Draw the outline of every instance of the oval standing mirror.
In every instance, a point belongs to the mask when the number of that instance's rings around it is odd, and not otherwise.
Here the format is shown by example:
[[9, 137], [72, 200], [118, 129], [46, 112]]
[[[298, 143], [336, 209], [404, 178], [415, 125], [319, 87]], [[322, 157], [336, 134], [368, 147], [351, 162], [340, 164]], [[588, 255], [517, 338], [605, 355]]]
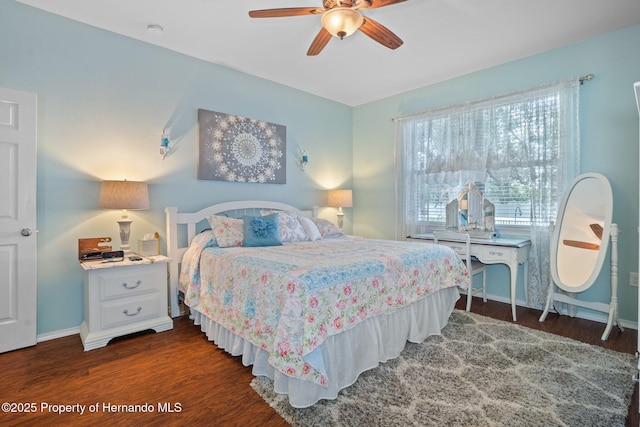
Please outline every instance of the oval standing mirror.
[[617, 276], [614, 277], [614, 262], [617, 266], [617, 250], [612, 252], [612, 289], [611, 302], [608, 304], [580, 301], [576, 297], [556, 292], [556, 287], [570, 294], [575, 294], [586, 291], [593, 285], [599, 275], [608, 251], [610, 239], [614, 233], [617, 242], [617, 227], [612, 222], [613, 198], [610, 183], [602, 174], [588, 173], [579, 176], [572, 181], [564, 194], [558, 211], [557, 220], [550, 242], [550, 262], [552, 281], [545, 309], [539, 321], [544, 320], [554, 301], [563, 302], [596, 310], [609, 312], [609, 322], [602, 340], [606, 339], [613, 323], [617, 323]]
[[613, 201], [611, 188], [608, 181], [604, 176], [597, 174], [584, 174], [574, 180], [565, 193], [558, 212], [557, 222], [551, 239], [551, 272], [556, 285], [567, 292], [575, 293], [587, 290], [598, 277], [608, 250]]

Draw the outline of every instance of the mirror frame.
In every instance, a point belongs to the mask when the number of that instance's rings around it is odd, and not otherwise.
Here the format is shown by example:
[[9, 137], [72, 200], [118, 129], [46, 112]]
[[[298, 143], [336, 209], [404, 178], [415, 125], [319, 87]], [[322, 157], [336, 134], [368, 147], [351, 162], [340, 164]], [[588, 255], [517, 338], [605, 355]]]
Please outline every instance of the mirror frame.
[[[551, 257], [550, 264], [553, 281], [559, 288], [571, 293], [577, 293], [585, 291], [591, 287], [599, 275], [607, 255], [611, 231], [613, 204], [613, 197], [611, 187], [607, 178], [603, 175], [596, 173], [587, 173], [578, 176], [571, 182], [565, 191], [559, 207], [555, 227], [551, 239]], [[559, 248], [563, 243], [560, 242], [562, 227], [568, 205], [572, 199], [572, 195], [579, 184], [583, 185], [588, 180], [597, 180], [604, 189], [603, 194], [598, 195], [598, 201], [604, 205], [604, 221], [601, 241], [598, 255], [595, 261], [589, 277], [579, 286], [568, 286], [563, 283], [558, 274], [558, 252]]]

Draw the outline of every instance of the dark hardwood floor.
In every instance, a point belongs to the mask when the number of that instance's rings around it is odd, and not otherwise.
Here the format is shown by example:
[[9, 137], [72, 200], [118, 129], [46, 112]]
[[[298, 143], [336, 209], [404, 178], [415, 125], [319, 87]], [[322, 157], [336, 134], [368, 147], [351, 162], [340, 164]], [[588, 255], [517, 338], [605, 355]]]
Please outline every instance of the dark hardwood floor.
[[[14, 402], [14, 409], [34, 409], [31, 413], [0, 412], [0, 425], [149, 425], [284, 426], [288, 425], [249, 386], [252, 377], [250, 368], [242, 366], [240, 359], [219, 350], [187, 318], [177, 318], [173, 330], [157, 334], [150, 333], [114, 340], [106, 347], [85, 353], [77, 335], [39, 343], [34, 347], [1, 354], [2, 378], [0, 389], [0, 402]], [[608, 341], [599, 340], [605, 325], [597, 323], [550, 314], [544, 323], [537, 322], [541, 312], [518, 307], [518, 324], [543, 330], [614, 350], [634, 354], [638, 336], [636, 330], [626, 330], [621, 334], [615, 327]], [[511, 312], [508, 304], [475, 300], [471, 311], [510, 322]], [[639, 426], [637, 385], [626, 426]], [[84, 412], [71, 412], [56, 414], [54, 405], [75, 405], [85, 405]], [[125, 412], [115, 405], [140, 405], [135, 413]], [[457, 307], [464, 310], [465, 296], [458, 301]]]

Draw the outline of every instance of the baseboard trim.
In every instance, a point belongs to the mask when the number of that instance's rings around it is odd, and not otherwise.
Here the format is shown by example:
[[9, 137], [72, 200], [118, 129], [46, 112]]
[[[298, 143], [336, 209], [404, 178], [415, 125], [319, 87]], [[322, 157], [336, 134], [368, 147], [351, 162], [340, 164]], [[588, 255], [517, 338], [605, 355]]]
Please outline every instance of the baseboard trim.
[[80, 333], [80, 326], [71, 328], [39, 334], [37, 336], [37, 342], [42, 342], [50, 340], [78, 334]]
[[[603, 313], [602, 314], [594, 312], [586, 312], [579, 309], [574, 317], [596, 322], [606, 324], [608, 320], [607, 315]], [[623, 319], [618, 319], [623, 328], [638, 330], [638, 322], [631, 321]], [[487, 295], [487, 299], [504, 303], [511, 304], [510, 298], [488, 294]], [[521, 307], [541, 310], [541, 315], [544, 307], [529, 307], [525, 301], [516, 299], [516, 305]], [[559, 313], [564, 316], [570, 316], [565, 312]], [[463, 290], [460, 294], [466, 294]]]

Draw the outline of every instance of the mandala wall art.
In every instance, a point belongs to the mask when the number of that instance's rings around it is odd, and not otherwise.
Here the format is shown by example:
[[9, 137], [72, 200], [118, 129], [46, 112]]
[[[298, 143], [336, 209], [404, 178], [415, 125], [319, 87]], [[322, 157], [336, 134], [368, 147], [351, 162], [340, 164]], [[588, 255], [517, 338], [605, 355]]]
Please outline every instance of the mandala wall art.
[[198, 113], [199, 133], [199, 154], [198, 179], [241, 182], [286, 184], [286, 130], [285, 126], [233, 115], [199, 109]]

